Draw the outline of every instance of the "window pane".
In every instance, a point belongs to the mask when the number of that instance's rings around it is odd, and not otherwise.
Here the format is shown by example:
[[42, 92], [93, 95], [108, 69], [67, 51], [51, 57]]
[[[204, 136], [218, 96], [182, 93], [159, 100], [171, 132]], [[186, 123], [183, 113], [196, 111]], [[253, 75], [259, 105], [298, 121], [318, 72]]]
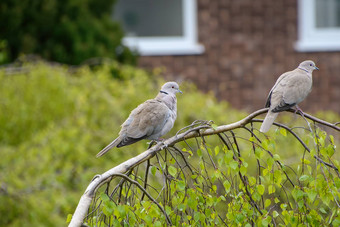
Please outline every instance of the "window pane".
[[183, 11], [182, 0], [119, 0], [115, 6], [113, 18], [121, 23], [127, 35], [127, 36], [142, 37], [183, 36]]
[[320, 28], [335, 27], [340, 27], [340, 0], [316, 0], [316, 27]]

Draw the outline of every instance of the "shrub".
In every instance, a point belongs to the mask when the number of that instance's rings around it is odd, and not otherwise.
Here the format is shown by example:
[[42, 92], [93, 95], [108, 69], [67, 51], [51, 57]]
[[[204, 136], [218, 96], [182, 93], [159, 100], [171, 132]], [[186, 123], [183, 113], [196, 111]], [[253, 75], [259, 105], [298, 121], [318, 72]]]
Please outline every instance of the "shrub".
[[[126, 147], [112, 150], [102, 158], [96, 159], [95, 155], [106, 145], [116, 137], [122, 124], [132, 109], [145, 100], [154, 97], [164, 81], [157, 73], [149, 74], [144, 71], [128, 65], [122, 65], [115, 62], [108, 63], [91, 70], [86, 66], [76, 69], [66, 66], [51, 65], [44, 63], [28, 63], [19, 68], [1, 68], [0, 73], [0, 149], [2, 155], [0, 161], [0, 226], [61, 226], [65, 225], [67, 215], [73, 213], [81, 196], [94, 175], [101, 173], [142, 152], [147, 148], [146, 140]], [[173, 129], [165, 137], [173, 136], [179, 130], [197, 119], [214, 120], [216, 124], [226, 124], [234, 122], [246, 116], [246, 113], [232, 109], [227, 102], [218, 102], [211, 94], [202, 94], [191, 83], [183, 82], [180, 86], [184, 94], [178, 96], [178, 118]], [[280, 131], [267, 140], [266, 146], [275, 147], [272, 152], [278, 152], [284, 164], [290, 160], [295, 161], [294, 168], [301, 163], [301, 146], [295, 139], [288, 135], [281, 140]], [[207, 150], [221, 150], [214, 158], [225, 158], [225, 149], [218, 138], [209, 136]], [[257, 167], [255, 155], [249, 148], [249, 153], [241, 153], [246, 159], [248, 173], [256, 173]], [[169, 174], [176, 177], [181, 171], [172, 159]], [[189, 160], [191, 165], [198, 169], [200, 168], [200, 159], [195, 152], [195, 156]], [[183, 182], [177, 186], [175, 181], [168, 186], [183, 190]], [[191, 139], [188, 144], [193, 147], [202, 145]], [[233, 193], [235, 204], [244, 199]], [[247, 219], [235, 213], [240, 223], [244, 223]], [[267, 179], [263, 179], [265, 191], [269, 189]], [[189, 195], [199, 194], [199, 191], [188, 190]], [[196, 201], [187, 201], [188, 206], [194, 207]], [[154, 169], [156, 181], [160, 171]], [[204, 216], [197, 215], [193, 219], [201, 220]], [[159, 211], [152, 205], [151, 213]], [[237, 188], [240, 181], [229, 189]], [[150, 203], [143, 203], [144, 207], [148, 208]], [[173, 195], [174, 200], [182, 193]], [[207, 155], [206, 150], [202, 149], [203, 155]], [[218, 189], [229, 186], [219, 185]], [[235, 163], [224, 168], [234, 167]], [[136, 207], [140, 212], [143, 207]], [[242, 138], [244, 134], [236, 134]], [[273, 176], [268, 172], [268, 177]], [[185, 152], [186, 157], [190, 154]], [[309, 142], [313, 142], [312, 137]]]
[[112, 21], [111, 16], [112, 10], [115, 0], [87, 0], [83, 1], [73, 0], [68, 1], [62, 0], [30, 0], [26, 1], [14, 0], [4, 0], [0, 2], [0, 20], [2, 23], [2, 28], [0, 31], [0, 40], [6, 40], [8, 43], [8, 61], [14, 60], [21, 54], [37, 54], [47, 59], [64, 63], [74, 64], [78, 64], [89, 58], [100, 57], [108, 57], [113, 58], [121, 62], [131, 63], [135, 63], [135, 56], [125, 47], [120, 43], [124, 33], [118, 23]]

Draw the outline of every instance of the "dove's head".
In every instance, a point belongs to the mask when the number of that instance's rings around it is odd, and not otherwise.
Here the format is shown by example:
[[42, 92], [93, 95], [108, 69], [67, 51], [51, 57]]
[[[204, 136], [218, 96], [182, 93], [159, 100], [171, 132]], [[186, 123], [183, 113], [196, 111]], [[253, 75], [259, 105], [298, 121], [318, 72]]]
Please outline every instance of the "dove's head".
[[182, 91], [180, 91], [179, 86], [176, 82], [168, 82], [164, 84], [161, 89], [160, 92], [166, 94], [174, 94], [174, 95], [179, 92], [180, 93], [182, 93]]
[[318, 66], [317, 68], [314, 62], [310, 60], [305, 60], [307, 61], [304, 61], [301, 63], [300, 64], [298, 68], [299, 68], [310, 73], [312, 73], [314, 69], [315, 70], [319, 70]]

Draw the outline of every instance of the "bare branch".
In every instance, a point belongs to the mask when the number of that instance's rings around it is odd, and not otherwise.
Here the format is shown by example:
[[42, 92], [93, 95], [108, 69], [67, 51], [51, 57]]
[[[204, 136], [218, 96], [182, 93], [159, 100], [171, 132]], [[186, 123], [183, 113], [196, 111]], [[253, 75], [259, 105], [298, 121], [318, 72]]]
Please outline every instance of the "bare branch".
[[[252, 131], [245, 127], [248, 123], [255, 122], [262, 122], [262, 120], [253, 119], [256, 117], [267, 112], [269, 108], [265, 108], [256, 111], [241, 120], [237, 121], [237, 122], [212, 128], [209, 121], [197, 121], [181, 130], [187, 129], [187, 131], [178, 134], [162, 142], [158, 143], [144, 152], [124, 162], [100, 175], [97, 175], [88, 186], [81, 198], [76, 209], [69, 226], [74, 227], [81, 226], [87, 214], [89, 208], [97, 190], [104, 184], [111, 181], [115, 176], [120, 176], [126, 179], [124, 174], [135, 167], [155, 156], [160, 151], [167, 147], [172, 147], [177, 143], [183, 141], [187, 144], [185, 140], [192, 138], [202, 138], [211, 135], [218, 135], [225, 145], [228, 146], [228, 142], [219, 134], [239, 128], [247, 129], [254, 136]], [[329, 123], [304, 113], [304, 117], [305, 117], [315, 122], [332, 128], [340, 132], [340, 128], [334, 124]], [[274, 122], [277, 126], [286, 128], [293, 136], [298, 139], [305, 149], [309, 151], [308, 147], [302, 141], [293, 131], [286, 126]], [[320, 162], [334, 169], [338, 172], [338, 169], [333, 165], [325, 162], [318, 157], [314, 157]], [[146, 190], [141, 186], [141, 190], [148, 196], [145, 192]], [[180, 150], [176, 149], [175, 150], [182, 155]], [[290, 112], [296, 112], [293, 110], [287, 110]], [[258, 141], [260, 139], [255, 136]], [[185, 165], [190, 168], [188, 164]], [[129, 178], [132, 183], [133, 180]]]

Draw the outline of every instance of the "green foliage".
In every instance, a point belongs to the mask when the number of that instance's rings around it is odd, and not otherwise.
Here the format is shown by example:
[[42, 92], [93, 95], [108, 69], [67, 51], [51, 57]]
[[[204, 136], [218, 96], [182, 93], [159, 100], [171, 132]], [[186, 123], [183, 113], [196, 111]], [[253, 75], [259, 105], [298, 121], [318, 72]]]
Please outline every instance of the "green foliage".
[[123, 31], [117, 22], [112, 21], [111, 16], [112, 11], [115, 0], [71, 0], [67, 1], [63, 0], [2, 0], [0, 3], [0, 20], [2, 23], [2, 28], [0, 31], [0, 40], [5, 40], [8, 44], [6, 52], [3, 52], [0, 42], [0, 47], [1, 53], [7, 54], [6, 59], [0, 59], [0, 63], [7, 61], [12, 61], [22, 54], [37, 54], [47, 59], [64, 63], [75, 64], [79, 64], [90, 58], [99, 57], [106, 57], [113, 58], [121, 62], [131, 63], [135, 63], [135, 55], [125, 47], [121, 45], [121, 40], [123, 36]]
[[8, 44], [6, 40], [1, 40], [0, 38], [0, 64], [4, 64], [4, 63], [8, 62]]
[[[112, 62], [96, 68], [93, 72], [87, 67], [83, 67], [76, 70], [65, 66], [51, 66], [44, 63], [32, 64], [25, 64], [21, 67], [16, 69], [10, 68], [0, 70], [0, 148], [2, 156], [0, 163], [0, 226], [64, 226], [65, 222], [74, 211], [79, 199], [89, 182], [95, 174], [100, 173], [144, 151], [147, 147], [146, 141], [111, 151], [104, 157], [96, 160], [95, 155], [106, 145], [116, 137], [122, 124], [132, 109], [145, 100], [154, 97], [164, 81], [158, 75], [150, 75], [143, 71], [133, 67]], [[234, 121], [240, 117], [240, 112], [231, 109], [226, 103], [219, 103], [210, 95], [201, 94], [192, 84], [183, 83], [180, 88], [186, 93], [178, 97], [180, 111], [174, 129], [166, 136], [173, 136], [177, 130], [189, 124], [193, 119], [214, 118], [220, 123], [226, 120], [223, 113], [229, 112], [228, 122]], [[185, 108], [196, 100], [201, 100], [196, 107]]]
[[[127, 175], [133, 180], [137, 180], [158, 202], [165, 210], [164, 214], [155, 203], [144, 197], [143, 192], [125, 179], [115, 179], [111, 182], [111, 186], [101, 188], [101, 193], [108, 193], [110, 201], [137, 215], [133, 218], [134, 224], [149, 226], [155, 222], [166, 223], [169, 218], [173, 226], [272, 226], [338, 226], [340, 219], [340, 203], [339, 156], [336, 152], [336, 146], [334, 137], [312, 124], [314, 131], [310, 132], [303, 128], [294, 130], [295, 134], [303, 141], [308, 150], [292, 135], [291, 130], [273, 127], [273, 133], [266, 135], [258, 132], [252, 124], [247, 124], [248, 130], [241, 128], [218, 135], [221, 140], [216, 141], [216, 136], [212, 136], [186, 141], [157, 154], [155, 158], [151, 159], [147, 167], [140, 165]], [[129, 215], [117, 215], [114, 211], [108, 214], [103, 211], [99, 200], [94, 200], [90, 215], [85, 222], [91, 226], [95, 226], [96, 220], [110, 225], [126, 225], [131, 221]], [[298, 121], [301, 126], [306, 121]]]
[[[96, 159], [94, 155], [117, 136], [120, 126], [132, 109], [148, 98], [153, 98], [163, 81], [157, 74], [151, 75], [136, 68], [111, 62], [90, 70], [87, 66], [76, 69], [64, 66], [52, 66], [44, 63], [26, 64], [17, 69], [1, 69], [0, 74], [0, 148], [2, 155], [0, 162], [0, 226], [63, 226], [69, 221], [86, 187], [95, 174], [101, 173], [144, 151], [148, 146], [145, 141], [110, 151], [104, 158]], [[339, 167], [339, 157], [334, 146], [337, 140], [318, 128], [312, 135], [301, 129], [297, 130], [306, 144], [311, 148], [311, 153], [305, 152], [288, 131], [273, 127], [268, 137], [250, 134], [241, 129], [234, 132], [238, 144], [233, 143], [228, 149], [217, 136], [189, 140], [178, 145], [181, 154], [171, 148], [152, 159], [149, 170], [147, 191], [158, 201], [174, 224], [183, 226], [222, 225], [226, 223], [230, 226], [268, 225], [274, 221], [279, 224], [338, 225], [340, 221], [338, 205], [340, 182], [334, 171], [316, 160], [313, 156]], [[105, 188], [101, 188], [94, 206], [101, 205], [86, 221], [91, 225], [104, 221], [115, 226], [126, 225], [163, 226], [167, 217], [139, 188], [133, 187], [126, 181], [116, 178], [111, 183], [107, 191], [112, 192], [117, 184], [122, 186], [112, 194], [103, 193]], [[191, 83], [182, 83], [181, 88], [185, 93], [178, 96], [178, 118], [168, 137], [172, 136], [180, 129], [199, 119], [214, 121], [213, 125], [228, 124], [236, 121], [247, 115], [229, 107], [226, 102], [217, 102], [212, 95], [199, 93]], [[141, 165], [128, 176], [143, 185], [146, 171], [145, 165]], [[253, 206], [257, 203], [262, 214]], [[302, 121], [295, 124], [301, 125], [306, 122]], [[233, 135], [227, 134], [232, 141]], [[289, 183], [290, 178], [294, 186]]]
[[[340, 210], [339, 203], [340, 187], [339, 172], [316, 160], [313, 152], [303, 154], [304, 160], [295, 168], [291, 165], [286, 165], [287, 161], [280, 158], [278, 154], [272, 154], [275, 150], [272, 140], [267, 140], [260, 135], [257, 140], [252, 139], [243, 142], [258, 149], [259, 157], [254, 148], [249, 152], [241, 152], [231, 140], [225, 145], [212, 147], [207, 141], [202, 142], [198, 150], [192, 146], [182, 149], [188, 156], [181, 156], [179, 148], [168, 147], [165, 152], [158, 153], [156, 158], [150, 162], [152, 175], [145, 173], [148, 169], [141, 166], [129, 173], [129, 177], [143, 185], [143, 181], [147, 178], [149, 192], [154, 198], [158, 198], [159, 204], [165, 208], [164, 214], [155, 203], [143, 198], [143, 192], [129, 183], [129, 181], [118, 179], [112, 180], [111, 185], [118, 186], [108, 195], [101, 191], [100, 198], [106, 205], [100, 207], [100, 200], [95, 201], [91, 211], [91, 215], [86, 222], [92, 227], [99, 220], [115, 226], [132, 225], [140, 225], [149, 226], [153, 223], [166, 223], [167, 215], [173, 226], [266, 226], [270, 225], [287, 226], [338, 226], [340, 219]], [[322, 150], [330, 145], [334, 147], [331, 141], [317, 148], [321, 151], [316, 155], [321, 160], [327, 160], [339, 169], [340, 165], [337, 159], [331, 159], [328, 153], [321, 154]], [[317, 141], [328, 140], [325, 132], [317, 131]], [[188, 153], [187, 149], [197, 150], [196, 155]], [[250, 171], [252, 167], [256, 167], [257, 171]], [[109, 186], [104, 190], [109, 192]], [[260, 139], [267, 142], [261, 143]], [[266, 148], [261, 145], [266, 144]]]

